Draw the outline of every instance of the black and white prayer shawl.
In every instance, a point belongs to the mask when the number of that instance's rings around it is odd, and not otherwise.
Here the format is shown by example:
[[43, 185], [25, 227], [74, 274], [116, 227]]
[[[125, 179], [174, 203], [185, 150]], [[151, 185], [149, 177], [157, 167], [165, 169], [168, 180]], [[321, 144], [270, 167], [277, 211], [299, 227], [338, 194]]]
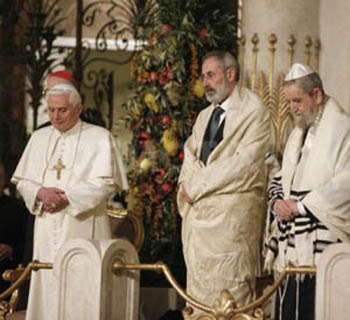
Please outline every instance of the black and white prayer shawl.
[[[329, 231], [325, 224], [318, 220], [305, 205], [306, 215], [302, 215], [296, 216], [292, 221], [283, 221], [279, 219], [273, 209], [272, 209], [277, 200], [284, 200], [284, 195], [281, 180], [281, 171], [275, 175], [268, 190], [268, 229], [270, 229], [271, 235], [266, 237], [265, 244], [267, 251], [272, 251], [275, 257], [274, 268], [277, 272], [291, 264], [297, 266], [317, 266], [320, 255], [327, 245], [341, 241]], [[291, 190], [291, 198], [301, 201], [307, 195], [309, 191], [299, 191]]]

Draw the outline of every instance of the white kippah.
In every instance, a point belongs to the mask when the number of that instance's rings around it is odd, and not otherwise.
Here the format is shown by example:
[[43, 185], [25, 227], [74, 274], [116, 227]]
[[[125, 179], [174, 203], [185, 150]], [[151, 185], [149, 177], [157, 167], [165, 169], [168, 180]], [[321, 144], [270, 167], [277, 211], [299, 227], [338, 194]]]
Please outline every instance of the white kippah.
[[62, 93], [68, 93], [73, 92], [80, 96], [79, 92], [78, 91], [73, 85], [66, 83], [60, 83], [55, 85], [50, 89], [48, 90], [48, 94], [52, 94], [56, 95]]
[[291, 68], [286, 75], [284, 80], [286, 81], [295, 80], [301, 78], [310, 74], [315, 73], [309, 66], [299, 63], [294, 63]]

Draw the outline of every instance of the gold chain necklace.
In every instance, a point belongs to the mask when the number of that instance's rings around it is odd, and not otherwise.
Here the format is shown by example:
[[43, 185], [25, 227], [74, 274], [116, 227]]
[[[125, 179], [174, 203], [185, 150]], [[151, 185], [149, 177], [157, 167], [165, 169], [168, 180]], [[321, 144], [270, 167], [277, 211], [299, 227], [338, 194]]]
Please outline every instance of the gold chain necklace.
[[[51, 168], [48, 169], [52, 170], [56, 170], [56, 179], [60, 181], [61, 175], [61, 171], [65, 169], [70, 169], [74, 166], [77, 155], [78, 148], [81, 136], [83, 126], [83, 122], [81, 122], [79, 130], [78, 138], [76, 143], [73, 160], [71, 165], [72, 166], [68, 167], [63, 163], [62, 159], [62, 155], [59, 155], [59, 157], [56, 164]], [[49, 166], [49, 155], [48, 155], [51, 142], [54, 131], [54, 127], [51, 132], [47, 149], [46, 156], [46, 168], [50, 167]], [[59, 141], [61, 137], [58, 137], [58, 138], [52, 150], [52, 152], [50, 158], [52, 157], [57, 147], [58, 141]]]

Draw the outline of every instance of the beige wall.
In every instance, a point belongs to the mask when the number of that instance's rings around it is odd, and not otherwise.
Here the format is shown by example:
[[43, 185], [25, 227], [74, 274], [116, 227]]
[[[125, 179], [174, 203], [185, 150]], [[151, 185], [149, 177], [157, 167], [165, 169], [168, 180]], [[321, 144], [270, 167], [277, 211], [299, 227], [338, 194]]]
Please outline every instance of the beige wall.
[[320, 0], [320, 36], [323, 47], [321, 53], [321, 63], [320, 74], [324, 81], [324, 85], [327, 92], [338, 100], [350, 114], [350, 107], [349, 103], [350, 99], [349, 93], [350, 85], [350, 38], [349, 34], [350, 26], [350, 1], [338, 0]]
[[243, 0], [242, 33], [247, 37], [247, 63], [251, 65], [251, 59], [249, 55], [252, 48], [251, 39], [254, 33], [257, 33], [260, 39], [259, 46], [259, 54], [258, 63], [260, 67], [259, 69], [265, 71], [269, 70], [269, 64], [268, 37], [272, 32], [277, 36], [275, 68], [277, 72], [281, 71], [285, 72], [288, 67], [288, 58], [286, 42], [290, 34], [293, 34], [297, 40], [295, 47], [296, 49], [294, 61], [304, 61], [304, 41], [306, 36], [310, 36], [314, 40], [319, 38], [319, 0]]

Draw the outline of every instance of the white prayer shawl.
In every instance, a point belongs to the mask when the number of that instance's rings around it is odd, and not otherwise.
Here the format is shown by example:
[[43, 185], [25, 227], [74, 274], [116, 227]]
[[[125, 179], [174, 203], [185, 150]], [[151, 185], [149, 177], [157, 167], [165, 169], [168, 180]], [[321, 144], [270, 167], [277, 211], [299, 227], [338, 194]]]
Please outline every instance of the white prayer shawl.
[[[80, 121], [75, 126], [65, 133], [61, 133], [52, 126], [46, 127], [34, 132], [28, 143], [12, 178], [12, 182], [16, 184], [30, 212], [36, 216], [34, 232], [34, 249], [33, 258], [43, 262], [53, 263], [57, 250], [71, 238], [107, 239], [111, 237], [111, 233], [106, 208], [106, 198], [115, 191], [116, 187], [127, 188], [127, 182], [122, 161], [115, 144], [114, 138], [106, 129]], [[50, 319], [50, 298], [53, 291], [51, 287], [52, 270], [41, 270], [32, 274], [26, 320], [45, 320]], [[36, 194], [41, 187], [56, 187], [63, 190], [69, 201], [69, 205], [61, 211], [52, 214], [44, 211], [41, 205], [36, 204]], [[60, 157], [65, 167], [61, 172], [61, 178], [57, 180], [57, 172], [53, 169]]]
[[[317, 265], [319, 256], [316, 254], [313, 242], [349, 242], [350, 238], [350, 118], [332, 98], [325, 104], [325, 109], [312, 140], [312, 144], [310, 150], [303, 151], [303, 154], [299, 160], [303, 143], [304, 132], [298, 128], [294, 129], [287, 143], [283, 158], [281, 174], [281, 180], [284, 198], [288, 200], [294, 192], [309, 191], [302, 200], [303, 205], [329, 230], [328, 234], [321, 229], [308, 234], [299, 232], [295, 236], [295, 249], [289, 249], [285, 247], [286, 243], [278, 242], [278, 254], [273, 268], [279, 271], [290, 263], [297, 265]], [[280, 236], [275, 219], [270, 227], [270, 232], [267, 236], [267, 242], [274, 238], [277, 242]], [[272, 255], [268, 255], [268, 259], [273, 259]], [[293, 222], [291, 222], [289, 227], [293, 228]]]
[[[254, 296], [255, 276], [264, 207], [265, 173], [263, 163], [270, 132], [269, 113], [255, 94], [245, 88], [240, 92], [236, 89], [230, 97], [226, 114], [223, 138], [210, 155], [206, 167], [200, 160], [201, 147], [206, 128], [214, 106], [210, 106], [201, 112], [185, 145], [185, 157], [179, 179], [178, 208], [183, 219], [182, 228], [183, 249], [187, 268], [187, 292], [201, 302], [211, 306], [224, 288], [229, 289], [238, 305], [247, 304]], [[182, 186], [195, 203], [191, 205], [181, 199]]]

